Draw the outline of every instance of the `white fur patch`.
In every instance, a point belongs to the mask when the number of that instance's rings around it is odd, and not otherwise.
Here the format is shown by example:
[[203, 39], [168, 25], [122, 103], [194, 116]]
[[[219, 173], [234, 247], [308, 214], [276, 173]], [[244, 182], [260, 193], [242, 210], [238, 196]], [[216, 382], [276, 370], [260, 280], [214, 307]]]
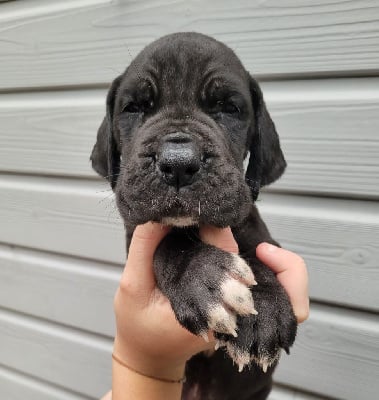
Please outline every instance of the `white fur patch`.
[[209, 343], [210, 340], [209, 339], [208, 332], [207, 331], [203, 331], [199, 333], [199, 337], [200, 335], [204, 340], [205, 342]]
[[191, 217], [176, 217], [178, 218], [170, 217], [166, 217], [162, 219], [162, 224], [169, 226], [183, 227], [194, 226], [192, 225], [197, 225], [197, 222]]
[[216, 332], [221, 333], [229, 334], [237, 338], [237, 334], [236, 330], [237, 326], [236, 321], [236, 316], [227, 310], [221, 305], [218, 305], [211, 308], [208, 313], [208, 325], [210, 329]]
[[264, 356], [257, 357], [253, 356], [252, 355], [251, 360], [255, 362], [257, 365], [261, 367], [264, 373], [266, 373], [269, 367], [270, 367], [276, 362], [279, 360], [281, 353], [280, 349], [275, 356], [271, 358]]
[[271, 358], [266, 356], [262, 356], [256, 357], [257, 356], [252, 356], [247, 352], [242, 351], [234, 346], [230, 341], [226, 345], [227, 351], [229, 355], [232, 359], [238, 366], [239, 372], [242, 372], [245, 366], [249, 365], [252, 361], [262, 368], [263, 372], [267, 372], [268, 368], [278, 361], [280, 357], [281, 351], [279, 350], [276, 355]]
[[216, 339], [215, 344], [214, 350], [216, 351], [220, 348], [226, 346], [226, 342], [225, 342], [221, 340], [217, 340]]
[[251, 269], [247, 263], [239, 256], [235, 254], [232, 254], [234, 262], [230, 269], [230, 272], [234, 275], [239, 278], [243, 281], [250, 286], [257, 285], [257, 283], [255, 280], [254, 275]]
[[252, 295], [248, 287], [239, 281], [231, 278], [227, 278], [221, 285], [221, 289], [223, 300], [226, 304], [229, 307], [237, 313], [243, 315], [256, 314], [257, 312], [254, 308], [254, 304]]
[[238, 365], [238, 371], [241, 372], [243, 371], [243, 368], [251, 362], [251, 357], [249, 353], [250, 352], [244, 352], [239, 350], [229, 342], [228, 342], [226, 346], [227, 347], [227, 351], [230, 356], [234, 362]]

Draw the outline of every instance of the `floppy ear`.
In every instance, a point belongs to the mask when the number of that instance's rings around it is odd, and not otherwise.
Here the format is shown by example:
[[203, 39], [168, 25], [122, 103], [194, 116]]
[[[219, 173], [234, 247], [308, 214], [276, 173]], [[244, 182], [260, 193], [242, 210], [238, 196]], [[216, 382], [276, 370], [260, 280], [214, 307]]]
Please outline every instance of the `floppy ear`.
[[257, 82], [250, 76], [250, 90], [254, 112], [254, 126], [249, 150], [250, 154], [249, 161], [246, 173], [246, 180], [252, 191], [253, 199], [256, 200], [258, 196], [260, 188], [273, 182], [281, 176], [286, 167], [286, 162], [280, 147], [279, 138], [274, 124], [269, 114], [264, 101], [262, 92]]
[[112, 125], [113, 119], [114, 104], [116, 95], [122, 76], [120, 76], [114, 80], [108, 93], [106, 103], [106, 114], [97, 132], [97, 141], [93, 148], [90, 158], [92, 164], [92, 168], [101, 176], [105, 178], [110, 182], [112, 189], [115, 187], [120, 168], [120, 154], [113, 133], [113, 129]]

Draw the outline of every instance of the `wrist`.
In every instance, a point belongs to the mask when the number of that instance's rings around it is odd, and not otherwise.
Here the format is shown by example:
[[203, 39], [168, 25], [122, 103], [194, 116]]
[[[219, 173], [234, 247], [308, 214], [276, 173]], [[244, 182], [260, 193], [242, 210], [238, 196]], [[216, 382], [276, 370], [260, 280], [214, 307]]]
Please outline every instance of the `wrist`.
[[147, 352], [142, 349], [137, 349], [133, 346], [125, 346], [123, 341], [116, 336], [115, 339], [113, 353], [116, 359], [118, 359], [120, 364], [124, 364], [124, 367], [128, 367], [132, 371], [146, 377], [155, 378], [158, 380], [177, 381], [177, 382], [183, 380], [184, 376], [185, 366], [186, 361], [172, 357], [159, 355]]
[[169, 399], [174, 400], [180, 400], [183, 386], [182, 383], [172, 383], [148, 377], [147, 377], [125, 367], [113, 359], [112, 366], [112, 400], [128, 400], [131, 398], [142, 400], [165, 400]]

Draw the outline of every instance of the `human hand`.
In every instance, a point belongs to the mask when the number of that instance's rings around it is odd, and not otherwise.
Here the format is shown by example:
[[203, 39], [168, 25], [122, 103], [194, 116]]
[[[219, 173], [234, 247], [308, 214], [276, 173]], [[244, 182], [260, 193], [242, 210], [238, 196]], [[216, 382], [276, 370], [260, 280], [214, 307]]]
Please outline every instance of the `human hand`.
[[257, 246], [256, 253], [257, 257], [276, 274], [277, 278], [286, 291], [290, 299], [298, 323], [304, 322], [309, 316], [308, 278], [308, 276], [304, 260], [297, 254], [268, 243], [262, 243]]
[[135, 229], [129, 250], [128, 259], [114, 301], [117, 328], [114, 349], [115, 355], [136, 371], [159, 378], [177, 380], [183, 377], [185, 362], [193, 355], [210, 347], [211, 344], [192, 334], [181, 326], [177, 321], [168, 300], [157, 288], [153, 268], [153, 256], [160, 242], [170, 229], [155, 223], [147, 223]]
[[[185, 361], [195, 354], [212, 347], [212, 343], [207, 343], [202, 339], [193, 335], [179, 325], [175, 318], [169, 302], [156, 287], [154, 273], [152, 267], [155, 250], [169, 229], [158, 224], [148, 223], [136, 228], [129, 251], [128, 260], [115, 299], [115, 307], [117, 327], [114, 352], [120, 358], [137, 371], [157, 377], [172, 379], [178, 379], [183, 376]], [[304, 262], [300, 257], [289, 251], [262, 242], [257, 249], [257, 256], [276, 273], [279, 280], [289, 295], [298, 322], [302, 322], [307, 318], [309, 311], [309, 306], [307, 282], [307, 274]], [[208, 226], [200, 229], [200, 235], [203, 241], [229, 252], [238, 253], [238, 247], [229, 228], [221, 229]]]
[[[277, 278], [286, 291], [290, 299], [298, 323], [302, 323], [309, 317], [308, 276], [306, 266], [304, 260], [297, 254], [268, 243], [262, 243], [257, 246], [256, 253], [257, 257], [276, 274]], [[238, 253], [238, 247], [229, 228], [223, 229], [208, 226], [203, 228], [200, 232], [201, 237], [204, 242], [234, 253]]]

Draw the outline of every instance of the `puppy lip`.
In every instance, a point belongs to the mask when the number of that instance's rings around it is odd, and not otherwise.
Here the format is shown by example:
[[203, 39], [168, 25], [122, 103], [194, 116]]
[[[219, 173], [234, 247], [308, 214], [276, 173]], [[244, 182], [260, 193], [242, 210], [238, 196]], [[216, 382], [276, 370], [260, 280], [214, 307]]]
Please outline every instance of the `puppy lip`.
[[160, 222], [164, 225], [178, 227], [186, 227], [198, 225], [198, 221], [197, 221], [193, 218], [189, 216], [184, 216], [180, 217], [163, 217], [161, 221]]

